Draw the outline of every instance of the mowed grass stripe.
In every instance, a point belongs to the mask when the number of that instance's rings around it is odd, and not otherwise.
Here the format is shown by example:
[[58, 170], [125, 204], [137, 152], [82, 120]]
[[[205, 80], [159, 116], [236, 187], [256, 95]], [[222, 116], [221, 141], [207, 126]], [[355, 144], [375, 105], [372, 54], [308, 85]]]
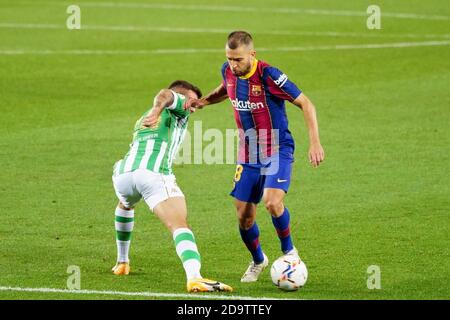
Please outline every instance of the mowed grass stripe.
[[[17, 49], [0, 49], [0, 54], [3, 55], [147, 55], [170, 54], [178, 54], [215, 53], [223, 52], [223, 49], [206, 48], [202, 49], [188, 49], [183, 48], [179, 49], [166, 49], [144, 50], [73, 50], [39, 50]], [[258, 52], [286, 52], [309, 51], [340, 50], [371, 49], [383, 49], [419, 47], [442, 46], [450, 45], [450, 40], [446, 40], [442, 41], [409, 42], [389, 43], [367, 44], [354, 44], [332, 45], [316, 46], [294, 47], [264, 48], [258, 48]]]
[[[368, 16], [366, 11], [326, 9], [290, 7], [263, 7], [259, 6], [255, 7], [245, 6], [217, 5], [181, 4], [143, 3], [121, 2], [78, 2], [77, 5], [84, 7], [105, 8], [130, 9], [171, 10], [216, 12], [226, 12], [241, 13], [247, 15], [250, 13], [289, 14], [302, 15], [300, 14], [315, 15], [354, 17]], [[450, 20], [449, 16], [444, 15], [408, 13], [409, 12], [383, 12], [383, 17], [402, 19], [433, 20]], [[43, 2], [39, 4], [60, 5], [68, 6], [67, 5], [56, 2]], [[37, 3], [23, 2], [27, 4], [35, 4]]]
[[[325, 31], [297, 31], [281, 30], [263, 31], [253, 30], [251, 34], [266, 35], [295, 36], [326, 37], [339, 37], [362, 38], [450, 38], [450, 34], [415, 34], [407, 33], [403, 34], [399, 33], [394, 34], [382, 33], [368, 33]], [[232, 29], [220, 28], [196, 28], [160, 27], [125, 25], [89, 25], [83, 24], [81, 30], [109, 31], [126, 32], [153, 32], [182, 33], [197, 33], [228, 34]], [[0, 24], [0, 28], [21, 29], [56, 29], [67, 30], [67, 27], [63, 24], [47, 24], [25, 23], [5, 22]]]

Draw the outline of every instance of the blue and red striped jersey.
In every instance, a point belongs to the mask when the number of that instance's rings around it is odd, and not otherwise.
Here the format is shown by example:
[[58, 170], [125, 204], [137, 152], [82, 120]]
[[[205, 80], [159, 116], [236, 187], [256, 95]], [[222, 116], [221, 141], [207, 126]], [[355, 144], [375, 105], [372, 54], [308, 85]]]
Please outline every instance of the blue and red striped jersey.
[[223, 85], [226, 90], [234, 110], [234, 116], [239, 132], [238, 163], [254, 164], [259, 167], [264, 160], [278, 152], [288, 155], [293, 156], [295, 146], [293, 138], [288, 128], [288, 121], [285, 108], [285, 100], [292, 102], [301, 94], [301, 90], [280, 70], [262, 61], [255, 60], [252, 68], [248, 75], [239, 78], [233, 74], [227, 61], [222, 66]]

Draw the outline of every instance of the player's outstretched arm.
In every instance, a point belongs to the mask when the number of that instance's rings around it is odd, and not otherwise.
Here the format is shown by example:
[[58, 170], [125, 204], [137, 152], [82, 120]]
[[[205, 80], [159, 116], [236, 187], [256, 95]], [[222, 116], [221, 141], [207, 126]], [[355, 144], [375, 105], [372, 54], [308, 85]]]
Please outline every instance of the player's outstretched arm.
[[169, 106], [173, 103], [174, 99], [174, 95], [171, 89], [162, 89], [154, 99], [153, 106], [153, 108], [158, 108], [162, 110], [163, 109], [168, 106]]
[[305, 94], [302, 93], [292, 102], [296, 105], [300, 107], [303, 111], [305, 122], [308, 128], [309, 132], [310, 143], [309, 154], [309, 159], [313, 167], [317, 167], [324, 159], [324, 151], [321, 145], [319, 135], [319, 131], [317, 118], [316, 111], [315, 107]]
[[224, 88], [223, 83], [207, 95], [204, 97], [200, 99], [188, 99], [185, 103], [184, 107], [186, 110], [188, 109], [192, 111], [195, 111], [195, 109], [202, 109], [204, 106], [214, 104], [221, 102], [227, 98], [228, 97], [227, 92], [225, 87]]
[[144, 119], [142, 123], [143, 127], [149, 127], [151, 128], [156, 126], [158, 122], [159, 117], [164, 109], [168, 106], [172, 105], [174, 101], [174, 96], [171, 90], [167, 89], [162, 89], [154, 99], [153, 107], [148, 115]]

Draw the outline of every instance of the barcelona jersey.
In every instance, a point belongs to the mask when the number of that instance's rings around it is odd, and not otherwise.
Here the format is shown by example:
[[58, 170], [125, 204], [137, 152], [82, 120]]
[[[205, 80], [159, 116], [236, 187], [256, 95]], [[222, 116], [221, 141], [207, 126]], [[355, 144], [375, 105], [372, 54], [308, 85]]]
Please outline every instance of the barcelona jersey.
[[293, 157], [295, 145], [292, 135], [288, 128], [288, 121], [285, 108], [285, 100], [292, 102], [301, 94], [301, 90], [281, 71], [265, 62], [255, 59], [252, 69], [246, 76], [238, 77], [233, 74], [227, 61], [222, 67], [223, 85], [226, 90], [234, 111], [234, 116], [239, 132], [238, 163], [247, 164], [258, 167], [264, 164], [264, 159], [269, 159], [273, 155], [278, 153]]

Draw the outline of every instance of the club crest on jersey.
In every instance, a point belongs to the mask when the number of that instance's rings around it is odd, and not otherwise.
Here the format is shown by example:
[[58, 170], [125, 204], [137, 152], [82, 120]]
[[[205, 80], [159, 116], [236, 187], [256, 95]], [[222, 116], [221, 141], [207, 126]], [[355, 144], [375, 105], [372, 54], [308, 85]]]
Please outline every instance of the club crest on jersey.
[[262, 91], [262, 89], [260, 85], [252, 85], [251, 88], [251, 92], [253, 96], [260, 96]]

